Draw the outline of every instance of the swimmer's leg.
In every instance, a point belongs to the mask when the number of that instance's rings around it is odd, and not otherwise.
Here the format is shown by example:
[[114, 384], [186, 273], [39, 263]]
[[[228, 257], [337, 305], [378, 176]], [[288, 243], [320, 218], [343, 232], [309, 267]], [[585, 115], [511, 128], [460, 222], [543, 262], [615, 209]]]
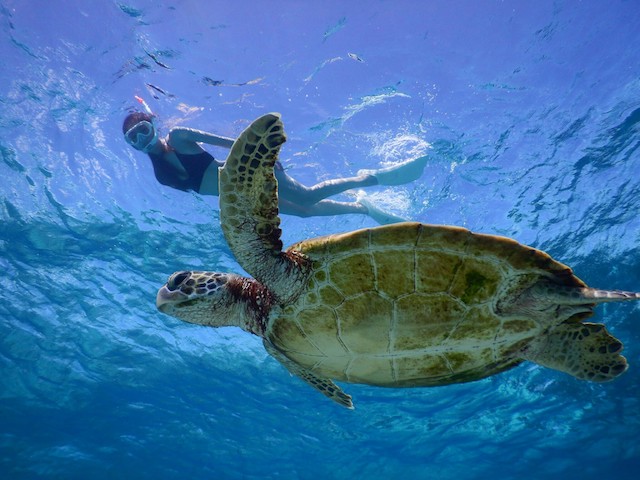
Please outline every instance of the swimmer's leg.
[[301, 217], [322, 216], [328, 216], [348, 214], [368, 214], [368, 208], [361, 204], [356, 202], [341, 202], [330, 200], [323, 200], [310, 205], [305, 205], [280, 199], [279, 204], [279, 209], [280, 213]]
[[407, 220], [403, 218], [384, 211], [379, 208], [372, 203], [367, 197], [364, 191], [359, 191], [356, 198], [357, 199], [357, 203], [363, 206], [367, 209], [367, 214], [373, 219], [380, 224], [383, 225], [407, 221]]
[[370, 202], [363, 198], [363, 201], [351, 202], [341, 202], [330, 200], [323, 200], [311, 205], [305, 206], [289, 202], [280, 201], [280, 212], [284, 214], [292, 215], [300, 217], [321, 216], [330, 216], [348, 214], [360, 214], [369, 215], [372, 219], [381, 224], [387, 224], [405, 221], [404, 219], [385, 212], [376, 207]]
[[[304, 185], [299, 182], [288, 175], [284, 174], [282, 175], [277, 175], [278, 183], [278, 190], [281, 201], [284, 200], [300, 205], [311, 206], [331, 196], [343, 193], [349, 190], [377, 185], [378, 183], [377, 179], [371, 175], [363, 175], [356, 177], [342, 178], [324, 181], [310, 187]], [[357, 212], [347, 212], [350, 213], [359, 213]]]
[[377, 185], [398, 185], [408, 183], [419, 178], [422, 174], [427, 162], [427, 156], [417, 158], [406, 161], [398, 165], [376, 170], [360, 170], [357, 177], [342, 178], [324, 181], [310, 187], [304, 186], [288, 175], [284, 174], [278, 177], [280, 193], [294, 201], [308, 205], [349, 190], [362, 188]]
[[428, 158], [427, 155], [409, 160], [393, 166], [376, 170], [358, 170], [358, 176], [370, 175], [377, 179], [379, 185], [399, 185], [409, 183], [418, 179], [422, 174]]

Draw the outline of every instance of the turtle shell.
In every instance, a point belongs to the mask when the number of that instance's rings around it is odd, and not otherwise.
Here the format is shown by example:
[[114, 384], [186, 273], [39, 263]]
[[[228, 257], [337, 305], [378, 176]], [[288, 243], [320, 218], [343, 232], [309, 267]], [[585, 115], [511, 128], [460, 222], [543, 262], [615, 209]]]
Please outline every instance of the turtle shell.
[[293, 245], [288, 249], [302, 253], [312, 260], [313, 272], [306, 289], [293, 303], [272, 310], [266, 336], [288, 358], [322, 376], [343, 381], [383, 386], [428, 386], [470, 381], [489, 376], [517, 365], [521, 360], [517, 354], [524, 346], [550, 326], [533, 319], [499, 315], [500, 306], [542, 278], [567, 286], [585, 286], [568, 267], [554, 260], [545, 253], [504, 237], [476, 234], [459, 227], [433, 226], [416, 223], [403, 223], [311, 239]]

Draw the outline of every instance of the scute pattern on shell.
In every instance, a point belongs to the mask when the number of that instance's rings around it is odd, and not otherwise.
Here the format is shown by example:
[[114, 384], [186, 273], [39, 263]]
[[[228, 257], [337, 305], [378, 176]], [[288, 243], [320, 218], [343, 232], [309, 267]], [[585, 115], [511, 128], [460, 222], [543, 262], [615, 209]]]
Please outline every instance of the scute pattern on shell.
[[499, 315], [497, 306], [544, 277], [559, 285], [584, 286], [571, 270], [542, 252], [502, 237], [474, 234], [463, 228], [404, 223], [395, 225], [312, 239], [293, 245], [289, 250], [303, 253], [313, 261], [313, 273], [306, 292], [275, 316], [268, 334], [270, 340], [290, 358], [320, 375], [338, 380], [386, 386], [426, 386], [473, 380], [497, 373], [520, 363], [521, 358], [514, 355], [531, 339], [541, 334], [547, 326], [530, 319]]

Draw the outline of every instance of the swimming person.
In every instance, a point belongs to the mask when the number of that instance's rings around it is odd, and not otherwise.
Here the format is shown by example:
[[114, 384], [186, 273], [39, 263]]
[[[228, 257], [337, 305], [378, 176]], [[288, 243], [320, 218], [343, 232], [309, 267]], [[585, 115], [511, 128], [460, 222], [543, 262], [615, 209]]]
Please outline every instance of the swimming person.
[[[146, 153], [151, 160], [156, 178], [161, 184], [185, 191], [191, 190], [204, 195], [218, 195], [218, 168], [223, 164], [201, 147], [200, 143], [231, 149], [234, 139], [186, 127], [173, 127], [165, 138], [159, 137], [155, 122], [155, 116], [140, 98], [147, 112], [134, 112], [127, 115], [123, 123], [123, 131], [126, 141], [137, 150]], [[426, 164], [427, 157], [419, 157], [388, 168], [376, 170], [362, 170], [355, 177], [330, 180], [308, 187], [297, 181], [287, 174], [280, 162], [276, 162], [275, 170], [278, 182], [279, 206], [281, 213], [302, 217], [350, 214], [366, 214], [381, 224], [395, 223], [404, 220], [374, 207], [362, 194], [353, 202], [334, 201], [326, 198], [352, 189], [378, 185], [398, 185], [408, 183], [420, 177]]]

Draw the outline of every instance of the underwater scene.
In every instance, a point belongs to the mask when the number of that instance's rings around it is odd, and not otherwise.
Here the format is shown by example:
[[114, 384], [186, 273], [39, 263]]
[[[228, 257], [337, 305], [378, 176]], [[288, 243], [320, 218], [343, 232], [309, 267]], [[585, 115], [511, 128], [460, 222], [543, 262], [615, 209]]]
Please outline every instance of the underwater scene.
[[[331, 398], [330, 374], [303, 368], [237, 325], [217, 328], [180, 321], [165, 305], [191, 277], [180, 271], [214, 271], [266, 278], [275, 271], [269, 262], [277, 248], [277, 219], [269, 199], [263, 213], [276, 235], [256, 242], [243, 228], [255, 220], [249, 196], [218, 169], [230, 153], [231, 144], [257, 117], [277, 111], [287, 134], [275, 167], [280, 197], [280, 238], [285, 248], [307, 239], [386, 225], [385, 243], [416, 247], [402, 236], [404, 220], [505, 237], [542, 251], [573, 270], [572, 285], [639, 293], [640, 289], [640, 2], [629, 0], [596, 1], [403, 0], [303, 1], [0, 0], [0, 476], [4, 479], [570, 479], [636, 479], [640, 470], [640, 303], [584, 300], [577, 306], [548, 309], [575, 319], [604, 324], [613, 340], [602, 348], [618, 359], [609, 382], [586, 381], [532, 355], [529, 344], [518, 344], [517, 362], [497, 347], [504, 334], [483, 324], [464, 335], [456, 353], [470, 359], [482, 336], [496, 364], [455, 376], [452, 362], [436, 368], [433, 386], [419, 386], [399, 370], [384, 374], [379, 358], [389, 356], [396, 333], [380, 332], [382, 301], [353, 300], [368, 335], [349, 342], [341, 324], [316, 338], [363, 351], [362, 367], [339, 367], [345, 378], [334, 377], [337, 390], [352, 398], [354, 409], [345, 408], [346, 397]], [[385, 245], [372, 254], [377, 289], [392, 289], [411, 277], [399, 250]], [[255, 311], [296, 292], [289, 265], [278, 273], [271, 293], [242, 285]], [[332, 291], [364, 288], [357, 261], [322, 281]], [[443, 340], [417, 329], [412, 341], [444, 350], [453, 333], [434, 330]], [[479, 263], [458, 297], [476, 293], [481, 275], [507, 276]], [[515, 244], [492, 237], [480, 247], [506, 259]], [[280, 322], [280, 331], [316, 321], [307, 310]], [[483, 300], [496, 308], [518, 303], [513, 289], [497, 302], [498, 286]], [[317, 270], [342, 255], [345, 241], [332, 241], [334, 255], [312, 265]], [[328, 297], [315, 295], [311, 312], [328, 308]], [[197, 323], [213, 323], [210, 307], [200, 307]], [[457, 260], [442, 256], [438, 266], [447, 269]], [[551, 326], [527, 337], [535, 344]], [[226, 306], [236, 313], [239, 293]], [[434, 250], [448, 253], [452, 239]], [[228, 314], [219, 324], [235, 325]], [[157, 292], [169, 280], [164, 298]]]

